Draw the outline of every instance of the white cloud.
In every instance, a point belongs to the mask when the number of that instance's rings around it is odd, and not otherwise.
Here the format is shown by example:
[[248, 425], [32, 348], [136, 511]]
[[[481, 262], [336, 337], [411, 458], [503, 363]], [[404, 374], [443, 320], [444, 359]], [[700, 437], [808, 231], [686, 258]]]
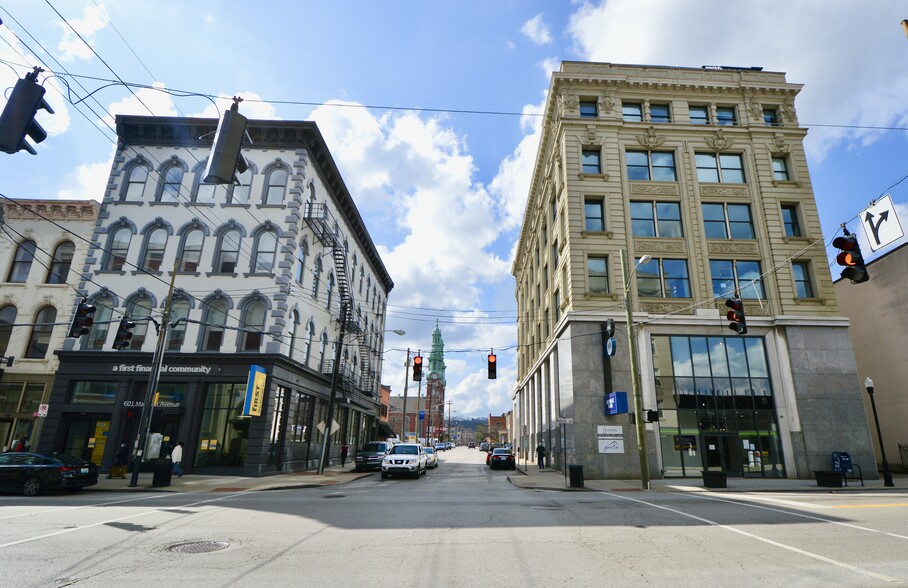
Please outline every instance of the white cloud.
[[908, 52], [905, 37], [899, 26], [904, 11], [898, 3], [837, 3], [833, 9], [823, 2], [791, 2], [786, 5], [784, 18], [780, 18], [775, 2], [759, 0], [734, 6], [733, 19], [722, 26], [702, 15], [730, 14], [728, 3], [723, 0], [702, 0], [694, 11], [686, 3], [666, 3], [659, 0], [610, 0], [598, 3], [584, 3], [570, 18], [569, 30], [576, 43], [580, 59], [609, 62], [692, 66], [713, 65], [762, 66], [768, 71], [785, 71], [789, 82], [806, 85], [796, 101], [801, 125], [812, 127], [805, 144], [812, 161], [821, 162], [830, 148], [842, 141], [854, 141], [859, 145], [874, 141], [879, 134], [870, 130], [817, 127], [821, 124], [885, 126], [903, 126], [908, 123]]
[[[89, 46], [94, 44], [96, 33], [108, 25], [108, 18], [102, 7], [91, 6], [84, 8], [82, 18], [68, 18], [72, 28], [65, 23], [58, 23], [63, 35], [57, 47], [61, 53], [59, 57], [62, 62], [71, 62], [77, 59], [90, 61], [94, 54]], [[75, 34], [72, 29], [76, 30], [82, 38]]]
[[533, 42], [539, 45], [544, 45], [552, 42], [552, 37], [548, 28], [542, 18], [543, 13], [539, 13], [531, 19], [525, 22], [520, 31]]
[[133, 89], [131, 93], [120, 101], [111, 103], [108, 108], [108, 115], [104, 122], [112, 127], [115, 123], [114, 117], [119, 114], [153, 116], [177, 116], [176, 108], [171, 95], [160, 90], [165, 88], [164, 82], [156, 82], [152, 84], [153, 88], [143, 88]]
[[113, 153], [108, 160], [92, 164], [81, 165], [64, 179], [68, 188], [58, 192], [57, 198], [64, 200], [76, 200], [93, 199], [100, 202], [103, 198], [113, 161]]

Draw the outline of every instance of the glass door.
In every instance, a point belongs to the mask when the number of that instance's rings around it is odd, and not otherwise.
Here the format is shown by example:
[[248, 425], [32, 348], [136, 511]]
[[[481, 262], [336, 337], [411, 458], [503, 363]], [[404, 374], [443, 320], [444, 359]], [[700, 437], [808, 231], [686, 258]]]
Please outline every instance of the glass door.
[[110, 420], [106, 418], [86, 418], [74, 419], [69, 422], [63, 453], [87, 460], [100, 465], [103, 458], [110, 426]]
[[725, 433], [702, 433], [701, 452], [703, 456], [703, 464], [704, 470], [717, 471], [723, 471], [729, 474], [742, 475], [742, 460], [738, 434]]

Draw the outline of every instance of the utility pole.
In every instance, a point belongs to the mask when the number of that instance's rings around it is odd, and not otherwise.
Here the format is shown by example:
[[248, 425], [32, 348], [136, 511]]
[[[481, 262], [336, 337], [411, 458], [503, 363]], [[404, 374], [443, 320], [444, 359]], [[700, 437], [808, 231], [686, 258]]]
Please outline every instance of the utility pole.
[[341, 300], [340, 318], [341, 322], [335, 354], [327, 413], [325, 423], [325, 429], [323, 433], [323, 441], [319, 465], [317, 472], [320, 476], [324, 471], [328, 456], [328, 448], [335, 403], [336, 403], [337, 383], [339, 377], [343, 343], [346, 330], [348, 307], [347, 300]]
[[410, 353], [410, 349], [407, 347], [407, 354], [405, 364], [405, 382], [403, 396], [402, 416], [401, 433], [400, 438], [402, 442], [406, 442], [407, 436], [406, 437], [407, 429], [407, 414], [406, 410], [407, 406], [407, 396], [409, 376]]
[[139, 434], [133, 449], [133, 469], [128, 487], [137, 487], [140, 467], [151, 424], [151, 419], [153, 408], [152, 404], [155, 391], [158, 385], [166, 340], [166, 336], [170, 317], [170, 312], [179, 258], [175, 259], [168, 292], [164, 306], [161, 326], [159, 330], [155, 353], [152, 360], [152, 367], [147, 385], [140, 423]]
[[[638, 445], [641, 476], [641, 485], [643, 490], [649, 490], [650, 483], [648, 457], [646, 446], [646, 427], [638, 362], [635, 326], [633, 320], [630, 295], [630, 280], [634, 272], [628, 273], [627, 250], [621, 249], [621, 257], [622, 275], [624, 283], [624, 302], [626, 314], [630, 364], [634, 402], [634, 413]], [[634, 270], [642, 263], [646, 263], [647, 258], [643, 257]]]
[[453, 400], [447, 400], [446, 403], [448, 406], [448, 416], [446, 429], [448, 436], [448, 441], [452, 441], [451, 426], [451, 405], [453, 404]]
[[[421, 400], [421, 383], [422, 379], [421, 375], [418, 384], [418, 391], [416, 411], [415, 411], [417, 423], [416, 430], [416, 434], [417, 438], [416, 442], [419, 443], [419, 439], [422, 434], [422, 421], [419, 417]], [[421, 350], [417, 350], [417, 356], [421, 356]]]

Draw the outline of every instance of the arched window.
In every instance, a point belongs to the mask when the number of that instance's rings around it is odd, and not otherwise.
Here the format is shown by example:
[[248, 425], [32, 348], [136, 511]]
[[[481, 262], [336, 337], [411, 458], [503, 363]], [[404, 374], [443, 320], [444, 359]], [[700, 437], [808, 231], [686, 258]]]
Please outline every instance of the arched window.
[[311, 349], [314, 338], [315, 332], [315, 327], [314, 322], [310, 320], [307, 326], [307, 340], [306, 344], [304, 364], [308, 367], [310, 359], [311, 353]]
[[292, 358], [296, 341], [296, 337], [297, 331], [299, 324], [299, 313], [294, 309], [291, 314], [290, 335], [289, 347], [289, 351], [288, 356]]
[[308, 246], [305, 240], [300, 243], [298, 250], [298, 263], [295, 272], [295, 281], [302, 286], [304, 282], [305, 264], [308, 253]]
[[7, 356], [7, 350], [13, 327], [15, 323], [17, 315], [17, 308], [13, 305], [8, 305], [0, 309], [0, 355]]
[[195, 183], [191, 201], [195, 203], [205, 204], [214, 203], [216, 198], [216, 192], [217, 184], [205, 183], [203, 180], [207, 161], [203, 161], [194, 168]]
[[110, 327], [110, 323], [114, 307], [114, 300], [108, 296], [102, 296], [92, 301], [96, 308], [91, 329], [88, 335], [83, 342], [83, 349], [94, 350], [100, 350], [104, 347]]
[[251, 165], [245, 172], [236, 175], [237, 180], [240, 184], [231, 186], [228, 195], [228, 204], [245, 205], [249, 203], [253, 173]]
[[241, 320], [241, 327], [239, 351], [259, 351], [261, 346], [264, 333], [263, 332], [265, 324], [265, 304], [257, 300], [246, 304], [242, 311]]
[[254, 263], [252, 270], [253, 273], [269, 273], [273, 270], [277, 244], [277, 237], [275, 232], [271, 230], [267, 230], [262, 232], [257, 236], [255, 244]]
[[120, 201], [142, 201], [149, 171], [143, 164], [137, 163], [130, 168], [124, 185], [121, 194]]
[[267, 174], [265, 186], [265, 192], [263, 200], [263, 205], [279, 205], [283, 203], [285, 193], [288, 180], [288, 173], [286, 169], [279, 167], [275, 167]]
[[335, 282], [334, 272], [330, 271], [326, 283], [326, 307], [330, 314], [331, 309], [333, 293]]
[[184, 235], [181, 251], [179, 252], [180, 260], [179, 271], [184, 272], [194, 272], [198, 271], [204, 239], [204, 233], [202, 229], [199, 228], [191, 230]]
[[141, 350], [146, 338], [150, 321], [148, 320], [151, 315], [152, 301], [146, 296], [140, 296], [133, 300], [127, 309], [127, 314], [130, 320], [134, 321], [136, 326], [132, 330], [133, 338], [130, 340], [129, 349], [134, 350]]
[[369, 295], [371, 286], [371, 277], [369, 277], [368, 279], [367, 277], [366, 290], [366, 298], [365, 300], [368, 304], [370, 299]]
[[184, 342], [187, 326], [185, 319], [188, 319], [190, 306], [188, 300], [184, 299], [177, 299], [172, 301], [167, 335], [167, 350], [180, 350]]
[[71, 268], [75, 247], [72, 242], [66, 241], [58, 245], [54, 252], [47, 278], [46, 283], [51, 284], [65, 284]]
[[160, 271], [162, 263], [168, 235], [166, 229], [160, 227], [149, 232], [146, 236], [142, 261], [141, 268], [147, 271]]
[[177, 202], [179, 198], [179, 194], [184, 173], [184, 171], [180, 165], [170, 165], [161, 175], [161, 189], [158, 198], [158, 202]]
[[40, 359], [44, 359], [47, 354], [57, 314], [56, 308], [50, 306], [46, 306], [37, 312], [34, 319], [34, 325], [32, 328], [25, 354], [25, 358]]
[[313, 277], [312, 297], [316, 299], [318, 298], [320, 282], [320, 275], [322, 271], [322, 265], [320, 257], [317, 257], [314, 262]]
[[18, 245], [7, 280], [8, 282], [17, 283], [25, 283], [27, 279], [33, 262], [36, 249], [36, 243], [31, 240], [26, 240]]
[[116, 229], [109, 239], [107, 247], [107, 257], [103, 268], [108, 271], [122, 271], [125, 264], [132, 235], [132, 231], [127, 227], [121, 227]]
[[361, 266], [360, 269], [359, 281], [358, 290], [359, 294], [362, 295], [363, 286], [364, 278], [364, 267]]
[[328, 344], [328, 336], [326, 332], [323, 332], [321, 336], [321, 340], [319, 362], [319, 372], [322, 373], [324, 372], [326, 355]]
[[215, 263], [215, 273], [234, 273], [236, 268], [240, 246], [241, 235], [239, 229], [231, 229], [221, 235]]
[[200, 341], [200, 351], [218, 351], [223, 343], [224, 333], [227, 316], [227, 301], [218, 299], [206, 304], [202, 320], [202, 335]]

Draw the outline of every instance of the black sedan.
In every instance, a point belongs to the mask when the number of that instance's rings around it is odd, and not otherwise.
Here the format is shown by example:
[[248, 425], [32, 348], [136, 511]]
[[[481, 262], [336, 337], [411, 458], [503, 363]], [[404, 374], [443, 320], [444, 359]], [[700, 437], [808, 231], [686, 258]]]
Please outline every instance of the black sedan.
[[502, 467], [512, 469], [516, 469], [516, 459], [514, 454], [509, 449], [503, 448], [496, 448], [488, 455], [488, 464], [491, 469]]
[[35, 496], [44, 491], [59, 490], [75, 492], [85, 487], [98, 484], [98, 470], [95, 464], [72, 456], [60, 454], [47, 455], [23, 452], [9, 452], [0, 454], [0, 491], [21, 493], [27, 496]]

